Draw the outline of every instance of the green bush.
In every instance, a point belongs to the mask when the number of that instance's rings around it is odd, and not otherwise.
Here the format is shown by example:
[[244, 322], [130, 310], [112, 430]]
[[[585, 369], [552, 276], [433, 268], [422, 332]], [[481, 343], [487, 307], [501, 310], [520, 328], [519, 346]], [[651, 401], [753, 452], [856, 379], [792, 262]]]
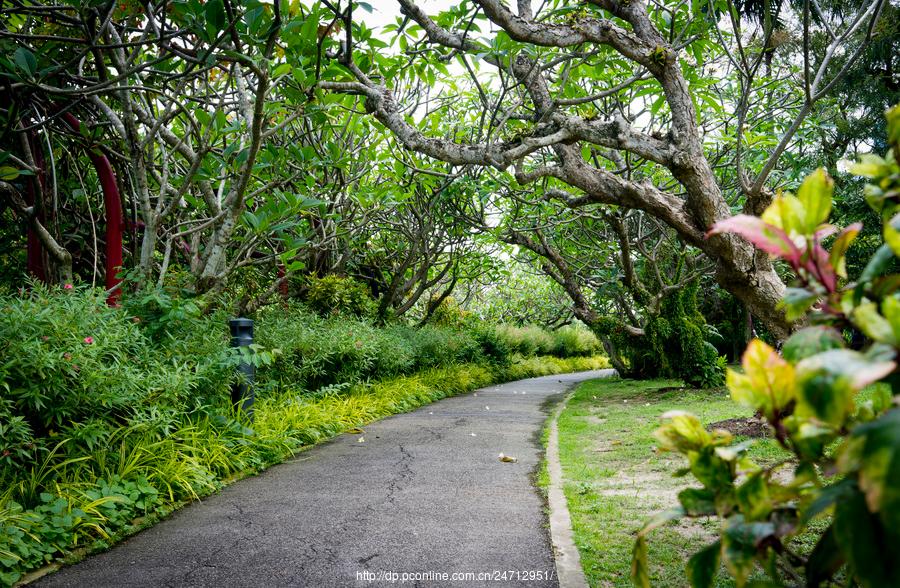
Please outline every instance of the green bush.
[[329, 316], [335, 314], [344, 314], [359, 317], [370, 317], [376, 312], [376, 305], [365, 285], [349, 277], [342, 277], [332, 274], [320, 278], [313, 276], [307, 279], [308, 286], [305, 301], [309, 308], [323, 316]]
[[643, 379], [650, 378], [679, 378], [692, 387], [707, 388], [721, 386], [724, 382], [724, 360], [710, 341], [716, 334], [699, 311], [697, 301], [699, 282], [695, 282], [666, 295], [661, 302], [659, 312], [646, 321], [643, 337], [632, 335], [618, 320], [606, 317], [593, 326], [599, 333], [608, 338], [622, 362], [627, 365], [621, 376]]
[[483, 359], [482, 350], [477, 340], [470, 331], [449, 329], [431, 325], [427, 325], [414, 331], [413, 338], [413, 344], [416, 350], [416, 365], [420, 368], [427, 368], [447, 366], [459, 363], [476, 362]]
[[[102, 292], [75, 288], [67, 290], [37, 287], [22, 297], [0, 296], [0, 356], [5, 357], [0, 369], [0, 385], [5, 391], [0, 411], [21, 419], [38, 438], [64, 427], [89, 427], [92, 417], [111, 423], [124, 423], [132, 416], [151, 407], [172, 407], [181, 412], [189, 412], [201, 406], [219, 401], [231, 377], [231, 370], [221, 364], [226, 347], [224, 338], [209, 337], [210, 328], [195, 329], [206, 342], [198, 343], [199, 349], [185, 349], [185, 342], [168, 339], [155, 345], [125, 309], [108, 307]], [[20, 437], [25, 433], [11, 421], [4, 429], [18, 428]]]
[[511, 352], [525, 356], [542, 355], [552, 355], [557, 347], [553, 336], [546, 330], [538, 326], [526, 326], [522, 327], [511, 325], [502, 325], [496, 328], [499, 335]]
[[569, 357], [585, 357], [597, 354], [601, 349], [601, 343], [594, 333], [582, 325], [578, 324], [564, 326], [551, 332], [554, 342], [552, 354], [558, 357], [568, 358]]
[[508, 366], [512, 358], [512, 352], [505, 341], [493, 326], [488, 325], [472, 329], [471, 333], [480, 347], [484, 360], [496, 366]]
[[385, 328], [377, 327], [367, 320], [341, 316], [322, 318], [310, 312], [300, 305], [273, 308], [260, 312], [257, 325], [258, 341], [264, 348], [279, 349], [280, 353], [272, 365], [260, 368], [257, 379], [263, 387], [269, 383], [312, 391], [341, 383], [357, 383], [368, 379], [406, 374], [422, 369], [472, 362], [495, 360], [500, 348], [485, 349], [474, 332], [429, 325], [419, 328], [395, 324]]
[[[634, 552], [633, 579], [638, 586], [649, 586], [646, 534], [669, 519], [684, 517], [713, 517], [719, 520], [719, 536], [707, 547], [693, 555], [686, 565], [692, 586], [713, 587], [722, 565], [741, 587], [756, 573], [755, 585], [900, 587], [900, 561], [888, 555], [900, 541], [900, 399], [896, 360], [900, 344], [900, 275], [889, 273], [900, 251], [900, 104], [888, 112], [888, 135], [892, 150], [885, 159], [869, 154], [853, 170], [871, 180], [865, 191], [868, 202], [883, 219], [884, 243], [876, 250], [855, 283], [844, 284], [846, 252], [862, 229], [857, 223], [837, 233], [828, 252], [821, 241], [838, 230], [827, 224], [832, 205], [833, 182], [823, 168], [808, 176], [795, 194], [779, 194], [760, 218], [742, 215], [716, 223], [712, 233], [735, 232], [766, 252], [782, 259], [797, 276], [797, 286], [789, 288], [783, 304], [789, 321], [803, 318], [814, 325], [798, 330], [785, 341], [781, 353], [758, 338], [751, 341], [742, 358], [742, 371], [728, 371], [727, 380], [732, 399], [763, 416], [780, 446], [793, 456], [771, 465], [756, 464], [746, 454], [751, 441], [736, 442], [726, 430], [707, 431], [696, 416], [679, 411], [663, 415], [663, 426], [655, 433], [661, 449], [683, 454], [689, 465], [677, 475], [691, 473], [700, 485], [679, 492], [680, 508], [655, 519], [639, 533]], [[862, 351], [848, 349], [838, 329], [850, 324], [868, 337]]]
[[472, 314], [460, 307], [453, 297], [446, 297], [438, 306], [434, 311], [430, 320], [430, 324], [445, 327], [457, 329], [464, 329], [472, 323], [473, 318]]
[[506, 379], [513, 380], [549, 375], [558, 373], [593, 370], [606, 369], [610, 367], [609, 361], [604, 357], [597, 356], [591, 357], [581, 357], [562, 359], [550, 356], [539, 356], [527, 358], [521, 358], [513, 363], [506, 372]]

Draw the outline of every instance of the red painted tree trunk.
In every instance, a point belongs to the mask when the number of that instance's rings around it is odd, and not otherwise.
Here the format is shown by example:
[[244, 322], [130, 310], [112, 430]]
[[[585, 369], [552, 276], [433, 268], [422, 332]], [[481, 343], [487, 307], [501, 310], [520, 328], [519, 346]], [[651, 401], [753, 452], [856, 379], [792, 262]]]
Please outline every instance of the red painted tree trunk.
[[[120, 196], [114, 171], [107, 157], [97, 149], [91, 148], [88, 155], [94, 166], [101, 184], [104, 198], [104, 207], [107, 220], [105, 236], [105, 286], [108, 291], [114, 288], [122, 281], [117, 274], [121, 270], [123, 262], [123, 230], [125, 225]], [[62, 118], [76, 133], [80, 128], [80, 122], [70, 113], [63, 113]], [[109, 295], [107, 301], [110, 306], [116, 306], [122, 291], [118, 288]]]
[[[279, 291], [282, 297], [287, 299], [289, 295], [289, 288], [287, 280], [283, 280], [279, 285]], [[277, 267], [277, 279], [281, 280], [286, 277], [286, 272], [285, 268], [283, 264], [279, 263]]]

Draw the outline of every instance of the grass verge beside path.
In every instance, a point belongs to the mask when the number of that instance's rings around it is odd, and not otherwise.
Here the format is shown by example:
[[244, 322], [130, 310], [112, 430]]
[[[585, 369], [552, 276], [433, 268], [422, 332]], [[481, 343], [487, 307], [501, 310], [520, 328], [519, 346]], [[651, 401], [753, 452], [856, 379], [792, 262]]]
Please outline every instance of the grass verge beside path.
[[[126, 426], [116, 432], [108, 445], [74, 464], [70, 461], [24, 474], [14, 487], [0, 489], [0, 586], [17, 583], [31, 570], [58, 560], [71, 563], [94, 551], [106, 549], [130, 535], [154, 523], [185, 504], [211, 494], [237, 480], [263, 470], [319, 442], [393, 414], [407, 412], [437, 400], [495, 384], [529, 377], [606, 368], [609, 362], [602, 357], [560, 359], [539, 357], [514, 362], [507, 368], [475, 364], [429, 369], [416, 374], [353, 386], [345, 391], [316, 397], [286, 393], [259, 399], [251, 429], [206, 417], [184, 423], [161, 440]], [[56, 493], [41, 496], [43, 504], [36, 509], [24, 511], [8, 498], [36, 485], [56, 487]]]
[[[684, 390], [680, 381], [666, 380], [633, 381], [614, 378], [588, 381], [580, 385], [558, 420], [560, 455], [564, 479], [564, 489], [585, 574], [591, 586], [632, 586], [630, 578], [631, 555], [635, 534], [652, 514], [677, 505], [677, 494], [683, 487], [700, 485], [690, 477], [674, 478], [671, 473], [686, 464], [680, 456], [655, 452], [653, 434], [664, 412], [678, 408], [694, 413], [706, 424], [727, 419], [751, 416], [730, 400], [726, 390]], [[690, 555], [710, 542], [716, 523], [694, 520], [666, 526], [653, 532], [648, 542], [652, 585], [664, 587], [688, 586], [683, 567]], [[771, 439], [759, 439], [748, 455], [759, 463], [770, 463], [785, 455]], [[730, 585], [720, 574], [721, 586]]]

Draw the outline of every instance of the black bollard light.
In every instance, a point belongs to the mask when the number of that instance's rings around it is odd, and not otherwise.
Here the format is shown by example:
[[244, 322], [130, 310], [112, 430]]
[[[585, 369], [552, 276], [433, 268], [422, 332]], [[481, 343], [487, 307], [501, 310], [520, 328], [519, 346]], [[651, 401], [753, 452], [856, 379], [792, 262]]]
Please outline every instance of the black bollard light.
[[[252, 419], [253, 415], [254, 394], [253, 385], [255, 374], [255, 369], [254, 365], [245, 361], [241, 361], [236, 368], [242, 377], [232, 386], [232, 404], [240, 404], [241, 410], [247, 417]], [[235, 348], [246, 347], [253, 343], [253, 320], [245, 318], [236, 318], [229, 321], [231, 336], [231, 346]]]

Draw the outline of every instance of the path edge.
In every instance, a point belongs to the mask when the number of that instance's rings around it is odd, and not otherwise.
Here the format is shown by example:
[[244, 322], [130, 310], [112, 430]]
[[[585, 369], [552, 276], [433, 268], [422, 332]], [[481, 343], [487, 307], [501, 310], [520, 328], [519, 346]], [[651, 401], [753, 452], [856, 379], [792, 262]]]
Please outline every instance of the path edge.
[[[545, 456], [549, 478], [547, 498], [549, 509], [549, 520], [551, 544], [556, 568], [559, 588], [589, 588], [581, 563], [580, 554], [576, 545], [566, 498], [563, 489], [563, 474], [559, 454], [558, 420], [569, 401], [583, 382], [578, 382], [556, 406], [550, 420], [548, 431], [549, 431]], [[610, 377], [616, 374], [614, 370], [609, 370], [609, 373], [599, 377]]]

